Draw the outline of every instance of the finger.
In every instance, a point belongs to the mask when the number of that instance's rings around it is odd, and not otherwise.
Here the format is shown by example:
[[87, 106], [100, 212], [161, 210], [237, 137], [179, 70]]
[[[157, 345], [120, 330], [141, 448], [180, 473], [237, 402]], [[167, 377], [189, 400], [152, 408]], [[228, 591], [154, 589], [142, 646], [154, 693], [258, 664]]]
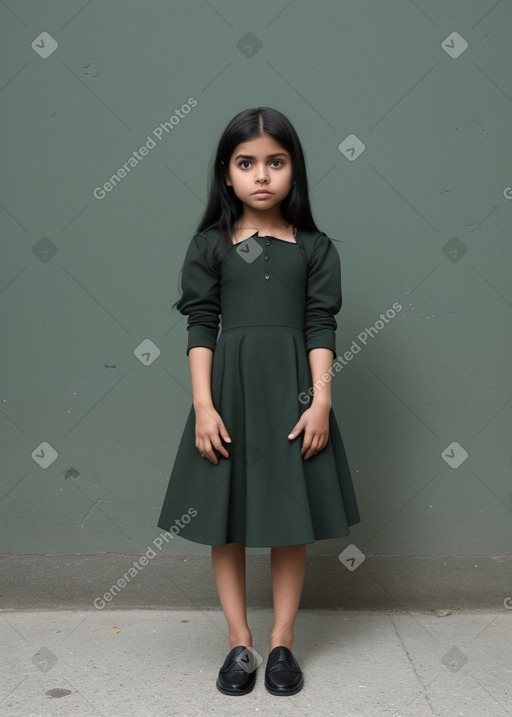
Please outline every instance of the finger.
[[203, 442], [203, 446], [200, 452], [204, 458], [206, 458], [212, 462], [212, 463], [216, 464], [218, 463], [218, 459], [214, 452], [212, 447], [210, 441], [204, 438]]
[[310, 442], [306, 448], [305, 455], [304, 453], [304, 458], [307, 460], [318, 452], [320, 443], [319, 437], [316, 435], [312, 435]]
[[312, 443], [313, 438], [313, 434], [306, 432], [304, 436], [304, 437], [301, 448], [301, 455], [304, 456], [310, 448]]
[[221, 421], [220, 427], [220, 431], [221, 436], [226, 442], [231, 443], [231, 438], [224, 424]]
[[223, 445], [219, 437], [215, 436], [213, 437], [212, 438], [212, 442], [216, 450], [220, 453], [226, 458], [228, 458], [229, 454], [227, 450]]
[[206, 458], [212, 462], [213, 464], [217, 464], [218, 463], [218, 459], [216, 455], [215, 455], [213, 451], [209, 451], [204, 454], [204, 458]]
[[308, 458], [318, 453], [325, 448], [325, 447], [327, 443], [327, 437], [326, 437], [321, 434], [318, 436], [318, 440], [315, 446], [314, 442], [311, 446], [311, 453], [309, 457], [308, 455]]
[[292, 431], [288, 434], [288, 438], [290, 439], [294, 439], [303, 429], [303, 423], [301, 418], [295, 425], [292, 429]]

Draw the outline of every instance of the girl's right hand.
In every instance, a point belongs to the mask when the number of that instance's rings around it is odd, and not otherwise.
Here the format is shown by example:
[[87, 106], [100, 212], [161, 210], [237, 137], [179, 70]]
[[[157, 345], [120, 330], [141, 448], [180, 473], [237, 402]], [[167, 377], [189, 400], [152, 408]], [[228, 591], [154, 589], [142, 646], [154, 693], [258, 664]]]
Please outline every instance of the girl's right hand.
[[196, 419], [195, 424], [196, 447], [202, 456], [209, 459], [212, 463], [217, 464], [218, 460], [215, 449], [226, 458], [230, 458], [226, 448], [222, 445], [221, 436], [227, 442], [231, 442], [231, 439], [220, 415], [213, 406], [206, 407], [202, 406], [194, 406]]

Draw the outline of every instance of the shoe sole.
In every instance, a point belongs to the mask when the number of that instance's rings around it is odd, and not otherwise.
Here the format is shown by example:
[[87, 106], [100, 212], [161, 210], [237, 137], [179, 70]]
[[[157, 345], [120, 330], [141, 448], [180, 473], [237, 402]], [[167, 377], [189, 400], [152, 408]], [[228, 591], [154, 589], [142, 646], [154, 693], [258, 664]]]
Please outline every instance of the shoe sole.
[[290, 690], [281, 690], [275, 689], [269, 686], [268, 686], [266, 682], [264, 684], [267, 691], [271, 694], [277, 696], [290, 696], [296, 694], [303, 689], [304, 682], [303, 677], [298, 686]]
[[233, 696], [238, 696], [245, 695], [251, 692], [254, 687], [254, 683], [249, 687], [244, 690], [235, 691], [231, 691], [222, 687], [217, 679], [216, 684], [217, 689], [222, 693], [226, 695]]

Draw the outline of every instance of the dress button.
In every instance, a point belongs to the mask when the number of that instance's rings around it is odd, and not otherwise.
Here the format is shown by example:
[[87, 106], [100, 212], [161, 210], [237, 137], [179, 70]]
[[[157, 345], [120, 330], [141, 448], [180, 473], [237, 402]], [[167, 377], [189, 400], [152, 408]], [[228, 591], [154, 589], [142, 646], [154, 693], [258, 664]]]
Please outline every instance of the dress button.
[[271, 275], [267, 273], [264, 275], [266, 280], [268, 280], [272, 277], [269, 276]]
[[270, 255], [269, 254], [265, 254], [264, 260], [267, 261], [270, 259]]
[[271, 243], [271, 241], [268, 237], [265, 242], [266, 245], [270, 245]]

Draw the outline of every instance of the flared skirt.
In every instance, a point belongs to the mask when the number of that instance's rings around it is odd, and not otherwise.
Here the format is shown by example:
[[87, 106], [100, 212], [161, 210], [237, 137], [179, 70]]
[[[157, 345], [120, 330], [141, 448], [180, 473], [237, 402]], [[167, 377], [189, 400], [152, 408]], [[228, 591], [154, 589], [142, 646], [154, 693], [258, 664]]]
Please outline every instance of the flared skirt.
[[329, 438], [325, 447], [309, 459], [304, 459], [301, 453], [304, 430], [292, 440], [288, 436], [304, 411], [310, 407], [312, 378], [302, 330], [285, 326], [253, 326], [227, 329], [220, 334], [213, 357], [211, 383], [212, 400], [227, 429], [232, 443], [222, 441], [229, 454], [228, 459], [220, 455], [217, 464], [201, 456], [195, 445], [195, 412], [192, 405], [185, 423], [158, 521], [158, 527], [191, 541], [211, 545], [240, 542], [249, 547], [287, 546], [350, 535], [349, 527], [361, 521], [346, 453], [333, 408], [329, 412]]

